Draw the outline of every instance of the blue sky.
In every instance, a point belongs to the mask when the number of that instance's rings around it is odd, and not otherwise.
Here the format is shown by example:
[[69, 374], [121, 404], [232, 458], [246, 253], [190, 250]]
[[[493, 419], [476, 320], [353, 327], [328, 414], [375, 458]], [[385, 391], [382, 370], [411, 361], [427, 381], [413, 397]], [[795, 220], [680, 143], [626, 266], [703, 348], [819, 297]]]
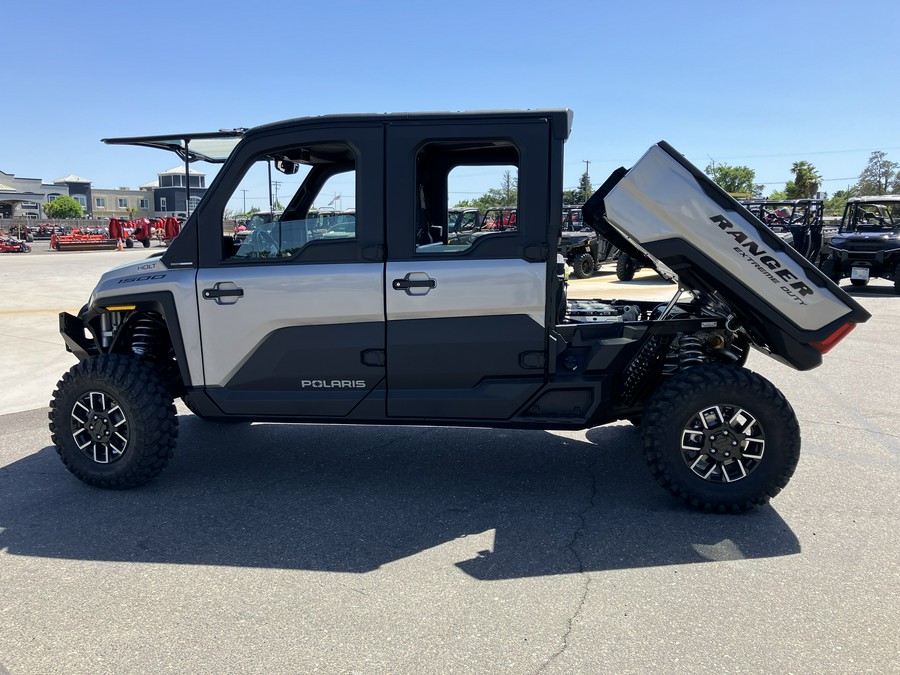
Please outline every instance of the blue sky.
[[109, 3], [92, 0], [66, 5], [45, 0], [5, 1], [0, 12], [5, 29], [0, 45], [3, 74], [18, 84], [5, 88], [0, 106], [0, 171], [49, 181], [74, 173], [101, 187], [138, 186], [179, 161], [153, 150], [102, 145], [99, 138], [251, 126], [287, 118], [332, 113], [567, 107], [575, 111], [573, 132], [566, 149], [566, 187], [575, 187], [588, 159], [595, 187], [616, 167], [633, 163], [650, 145], [664, 138], [702, 169], [710, 160], [753, 168], [768, 190], [782, 187], [793, 161], [808, 160], [821, 172], [828, 193], [855, 183], [872, 150], [884, 150], [893, 161], [900, 161], [900, 87], [894, 80], [900, 55], [896, 37], [900, 10], [897, 0], [833, 4], [803, 1], [740, 3], [705, 2], [490, 2], [359, 2], [350, 0], [243, 2], [197, 0]]

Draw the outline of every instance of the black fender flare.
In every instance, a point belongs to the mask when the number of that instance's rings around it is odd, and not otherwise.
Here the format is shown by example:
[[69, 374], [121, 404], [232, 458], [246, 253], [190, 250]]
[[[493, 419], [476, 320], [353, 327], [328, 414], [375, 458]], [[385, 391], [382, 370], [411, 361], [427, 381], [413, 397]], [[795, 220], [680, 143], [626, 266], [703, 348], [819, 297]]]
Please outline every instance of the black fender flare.
[[[106, 307], [117, 307], [125, 305], [134, 305], [134, 309], [130, 310], [123, 323], [124, 326], [143, 313], [153, 312], [161, 316], [165, 324], [169, 338], [175, 353], [180, 375], [185, 384], [192, 382], [188, 365], [186, 352], [177, 309], [173, 294], [167, 291], [121, 295], [96, 302], [92, 306], [83, 308], [78, 317], [79, 322], [93, 334], [95, 353], [111, 353], [117, 349], [119, 337], [124, 333], [120, 330], [108, 347], [104, 349], [100, 340], [99, 319], [100, 315], [107, 311]], [[62, 334], [68, 346], [73, 341], [79, 344], [77, 335], [73, 335], [72, 324], [68, 321], [67, 330]], [[61, 333], [63, 330], [63, 318], [61, 314], [60, 321]], [[72, 350], [81, 359], [82, 355]]]

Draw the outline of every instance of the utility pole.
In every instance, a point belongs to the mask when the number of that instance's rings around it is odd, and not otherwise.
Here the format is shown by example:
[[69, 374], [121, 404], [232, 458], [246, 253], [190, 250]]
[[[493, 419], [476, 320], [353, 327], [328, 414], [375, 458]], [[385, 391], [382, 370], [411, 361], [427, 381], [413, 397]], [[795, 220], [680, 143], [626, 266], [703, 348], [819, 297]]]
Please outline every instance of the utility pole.
[[277, 203], [278, 201], [278, 190], [282, 182], [278, 181], [272, 181], [272, 183], [274, 187], [274, 202]]
[[586, 167], [585, 173], [589, 175], [589, 166], [591, 162], [590, 160], [582, 160]]
[[240, 189], [243, 194], [243, 214], [247, 215], [246, 214], [246, 194], [247, 190], [245, 189]]

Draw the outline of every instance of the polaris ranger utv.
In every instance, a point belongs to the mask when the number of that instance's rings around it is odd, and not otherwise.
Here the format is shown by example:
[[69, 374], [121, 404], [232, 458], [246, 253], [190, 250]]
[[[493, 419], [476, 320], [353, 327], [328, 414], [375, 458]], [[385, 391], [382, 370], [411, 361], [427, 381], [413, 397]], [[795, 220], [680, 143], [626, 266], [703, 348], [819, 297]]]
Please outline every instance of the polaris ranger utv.
[[829, 242], [828, 249], [820, 264], [821, 271], [837, 283], [842, 279], [848, 276], [853, 286], [866, 286], [871, 278], [883, 278], [893, 281], [895, 292], [900, 295], [900, 195], [887, 195], [850, 198], [847, 202], [839, 229]]
[[[220, 133], [110, 140], [173, 149], [187, 162], [200, 158], [225, 164], [179, 235], [162, 254], [106, 272], [78, 316], [60, 314], [61, 336], [79, 362], [61, 378], [51, 402], [50, 429], [56, 449], [69, 470], [87, 484], [110, 488], [138, 487], [161, 473], [173, 455], [179, 423], [173, 399], [179, 396], [198, 417], [217, 421], [443, 425], [577, 430], [624, 419], [640, 425], [644, 452], [652, 474], [675, 498], [701, 510], [742, 511], [764, 503], [787, 484], [799, 459], [800, 431], [792, 407], [770, 382], [743, 367], [751, 346], [800, 371], [812, 368], [856, 325], [870, 318], [865, 310], [664, 142], [654, 145], [631, 170], [617, 170], [584, 207], [584, 219], [596, 232], [627, 253], [660, 261], [677, 276], [679, 287], [668, 303], [568, 300], [558, 252], [565, 144], [573, 118], [568, 110], [537, 111], [321, 116]], [[462, 241], [448, 240], [448, 176], [455, 168], [495, 166], [518, 169], [517, 227]], [[272, 165], [299, 184], [276, 225], [238, 242], [223, 232], [223, 220], [258, 174], [264, 178]], [[355, 231], [336, 239], [310, 237], [315, 202], [328, 194], [355, 195]]]

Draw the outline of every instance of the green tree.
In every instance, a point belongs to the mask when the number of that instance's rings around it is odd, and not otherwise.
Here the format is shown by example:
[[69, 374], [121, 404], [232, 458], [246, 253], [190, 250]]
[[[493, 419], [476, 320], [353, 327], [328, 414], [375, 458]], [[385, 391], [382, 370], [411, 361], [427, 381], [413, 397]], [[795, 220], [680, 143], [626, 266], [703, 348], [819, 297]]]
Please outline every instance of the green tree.
[[580, 178], [579, 185], [576, 192], [577, 203], [585, 203], [592, 195], [594, 191], [592, 185], [589, 174], [586, 170]]
[[79, 218], [83, 217], [84, 213], [82, 206], [73, 198], [67, 195], [61, 195], [47, 204], [43, 205], [43, 210], [48, 217], [54, 219]]
[[755, 171], [747, 166], [733, 166], [726, 164], [721, 164], [711, 161], [703, 171], [725, 191], [731, 193], [737, 193], [750, 194], [756, 197], [761, 196], [764, 186], [760, 184], [755, 184]]
[[826, 215], [842, 215], [848, 198], [855, 195], [855, 190], [851, 190], [847, 191], [843, 190], [838, 190], [824, 202], [824, 207]]
[[477, 198], [468, 200], [462, 200], [455, 205], [458, 207], [472, 207], [477, 208], [482, 212], [486, 209], [491, 207], [506, 206], [515, 206], [518, 201], [518, 193], [517, 180], [510, 171], [506, 171], [503, 176], [500, 188], [491, 188], [483, 195]]
[[900, 164], [886, 159], [886, 153], [881, 151], [875, 151], [871, 153], [866, 167], [860, 175], [857, 187], [860, 196], [887, 194], [900, 191]]
[[812, 198], [818, 192], [819, 186], [822, 179], [815, 167], [808, 162], [804, 161], [797, 161], [791, 166], [791, 171], [794, 175], [794, 180], [787, 183], [785, 189], [789, 199]]

